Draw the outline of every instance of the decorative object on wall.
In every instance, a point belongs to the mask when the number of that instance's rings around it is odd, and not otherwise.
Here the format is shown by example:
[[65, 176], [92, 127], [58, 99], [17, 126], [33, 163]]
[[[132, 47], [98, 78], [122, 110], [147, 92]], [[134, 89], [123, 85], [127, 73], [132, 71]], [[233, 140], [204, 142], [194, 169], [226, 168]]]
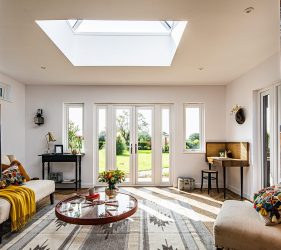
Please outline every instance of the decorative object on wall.
[[63, 145], [55, 145], [54, 148], [54, 153], [57, 154], [63, 154]]
[[245, 117], [244, 109], [240, 106], [239, 107], [236, 103], [236, 106], [233, 107], [231, 111], [232, 112], [230, 113], [235, 115], [235, 119], [238, 124], [242, 124], [244, 123], [246, 118]]
[[45, 136], [47, 143], [47, 153], [50, 153], [50, 142], [55, 142], [56, 140], [52, 134], [51, 132], [48, 132]]
[[34, 118], [34, 123], [40, 126], [40, 125], [44, 124], [43, 110], [41, 109], [37, 109], [37, 112]]

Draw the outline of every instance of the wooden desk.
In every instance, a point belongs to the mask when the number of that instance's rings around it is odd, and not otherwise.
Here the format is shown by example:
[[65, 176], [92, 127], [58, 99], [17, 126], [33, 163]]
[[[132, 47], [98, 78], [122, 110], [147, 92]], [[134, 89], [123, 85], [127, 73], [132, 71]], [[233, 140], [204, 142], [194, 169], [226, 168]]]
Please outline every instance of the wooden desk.
[[231, 158], [219, 157], [207, 157], [208, 163], [218, 167], [222, 167], [223, 169], [223, 173], [224, 191], [224, 200], [226, 197], [226, 169], [229, 167], [240, 167], [240, 171], [241, 187], [241, 199], [243, 199], [243, 168], [245, 167], [249, 167], [249, 163], [248, 160], [235, 159]]
[[78, 155], [70, 154], [41, 154], [43, 155], [38, 155], [42, 157], [42, 178], [44, 181], [45, 175], [45, 164], [47, 161], [48, 171], [48, 177], [50, 173], [50, 162], [70, 162], [75, 163], [75, 187], [77, 192], [78, 185], [81, 190], [81, 161], [83, 154], [76, 154]]

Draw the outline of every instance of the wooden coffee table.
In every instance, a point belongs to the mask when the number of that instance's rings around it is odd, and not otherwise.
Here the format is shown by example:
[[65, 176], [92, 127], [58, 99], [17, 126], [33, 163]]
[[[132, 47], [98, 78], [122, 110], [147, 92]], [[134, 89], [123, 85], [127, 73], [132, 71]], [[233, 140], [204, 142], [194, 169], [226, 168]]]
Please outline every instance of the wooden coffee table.
[[94, 225], [105, 224], [119, 221], [127, 218], [132, 215], [137, 211], [138, 203], [137, 199], [132, 196], [131, 195], [119, 192], [115, 199], [107, 199], [104, 192], [99, 192], [100, 196], [100, 200], [88, 201], [82, 196], [78, 195], [66, 199], [61, 201], [56, 205], [55, 212], [56, 215], [59, 220], [72, 224], [85, 225]]

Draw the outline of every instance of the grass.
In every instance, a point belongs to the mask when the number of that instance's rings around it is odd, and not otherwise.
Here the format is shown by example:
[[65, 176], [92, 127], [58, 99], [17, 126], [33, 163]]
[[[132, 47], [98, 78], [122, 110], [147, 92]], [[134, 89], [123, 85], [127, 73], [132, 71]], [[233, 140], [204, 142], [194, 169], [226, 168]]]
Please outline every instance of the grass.
[[[152, 167], [151, 160], [152, 156], [151, 154], [151, 150], [138, 150], [138, 165], [139, 171], [142, 171], [151, 170], [151, 165]], [[125, 151], [122, 155], [118, 155], [117, 158], [117, 168], [126, 172], [129, 173], [129, 164], [130, 158], [129, 151]], [[101, 171], [105, 170], [105, 149], [101, 149], [103, 150], [99, 150], [99, 171]], [[169, 153], [163, 153], [162, 156], [162, 162], [163, 168], [169, 168]]]

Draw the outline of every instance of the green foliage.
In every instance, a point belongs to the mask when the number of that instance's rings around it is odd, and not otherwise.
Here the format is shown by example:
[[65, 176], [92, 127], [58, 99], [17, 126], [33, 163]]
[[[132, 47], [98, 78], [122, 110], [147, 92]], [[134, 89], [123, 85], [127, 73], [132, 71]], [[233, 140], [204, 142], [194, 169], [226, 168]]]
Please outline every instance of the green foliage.
[[105, 144], [106, 136], [106, 132], [105, 131], [101, 131], [99, 134], [98, 140], [99, 146], [99, 150], [103, 149]]
[[68, 144], [70, 149], [79, 149], [79, 151], [81, 151], [83, 143], [83, 138], [82, 136], [78, 136], [77, 134], [80, 130], [78, 125], [74, 125], [76, 124], [72, 121], [69, 121], [68, 128]]
[[151, 137], [147, 131], [141, 131], [138, 135], [138, 149], [141, 150], [151, 150]]
[[186, 141], [186, 148], [189, 149], [199, 149], [200, 145], [200, 140], [199, 133], [193, 133], [193, 135], [192, 133]]
[[122, 155], [126, 148], [126, 144], [125, 140], [121, 134], [118, 134], [116, 140], [116, 155]]

